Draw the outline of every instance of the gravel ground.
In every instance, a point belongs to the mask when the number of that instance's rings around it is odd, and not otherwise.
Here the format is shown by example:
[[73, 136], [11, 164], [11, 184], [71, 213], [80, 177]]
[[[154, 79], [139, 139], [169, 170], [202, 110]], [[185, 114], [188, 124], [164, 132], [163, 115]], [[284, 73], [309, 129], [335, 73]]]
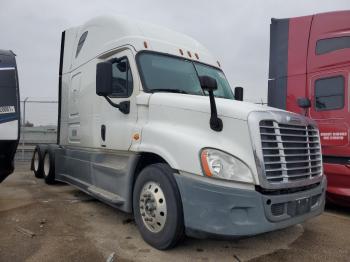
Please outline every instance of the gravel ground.
[[42, 180], [36, 180], [30, 171], [28, 163], [19, 163], [15, 173], [3, 182], [0, 186], [0, 261], [105, 261], [112, 257], [116, 261], [268, 261], [349, 261], [350, 253], [350, 209], [341, 208], [333, 206], [328, 208], [324, 214], [301, 225], [297, 225], [286, 229], [249, 238], [231, 241], [186, 239], [181, 245], [171, 251], [159, 251], [152, 248], [143, 241], [138, 232], [131, 215], [125, 214], [93, 199], [89, 196], [70, 186], [61, 184], [48, 187]]

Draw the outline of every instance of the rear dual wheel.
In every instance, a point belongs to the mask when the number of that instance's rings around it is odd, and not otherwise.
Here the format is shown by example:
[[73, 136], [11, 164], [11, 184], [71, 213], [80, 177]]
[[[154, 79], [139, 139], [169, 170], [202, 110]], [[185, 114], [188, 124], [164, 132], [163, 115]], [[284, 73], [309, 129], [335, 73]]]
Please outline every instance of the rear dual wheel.
[[32, 169], [36, 178], [42, 178], [44, 177], [43, 172], [43, 159], [47, 146], [43, 145], [37, 145], [34, 150], [32, 161]]
[[43, 164], [43, 175], [44, 179], [47, 184], [53, 184], [56, 182], [55, 179], [55, 166], [54, 151], [49, 148], [48, 148], [45, 153], [44, 155]]
[[54, 148], [50, 146], [44, 145], [37, 145], [35, 148], [33, 155], [32, 164], [32, 169], [34, 172], [35, 177], [40, 178], [44, 178], [45, 182], [48, 184], [54, 184], [55, 182], [55, 169], [54, 152]]

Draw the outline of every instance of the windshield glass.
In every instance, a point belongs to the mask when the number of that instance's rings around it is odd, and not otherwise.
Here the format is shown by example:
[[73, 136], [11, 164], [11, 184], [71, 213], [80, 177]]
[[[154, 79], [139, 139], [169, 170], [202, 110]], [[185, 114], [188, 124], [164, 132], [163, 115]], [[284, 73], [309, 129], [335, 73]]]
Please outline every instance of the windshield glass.
[[138, 54], [138, 64], [141, 77], [145, 90], [151, 92], [174, 92], [191, 94], [196, 95], [205, 95], [201, 88], [198, 76], [209, 76], [215, 78], [217, 82], [218, 88], [213, 94], [217, 97], [232, 99], [234, 97], [231, 89], [222, 71], [214, 67], [176, 57], [165, 55], [148, 52]]
[[[4, 70], [0, 70], [0, 106], [1, 106], [0, 115], [3, 113], [14, 113], [12, 111], [17, 111], [17, 106], [18, 100], [16, 76], [16, 72], [15, 69], [6, 69]], [[11, 107], [11, 111], [2, 111], [5, 110], [10, 110]], [[8, 106], [10, 107], [5, 107]]]

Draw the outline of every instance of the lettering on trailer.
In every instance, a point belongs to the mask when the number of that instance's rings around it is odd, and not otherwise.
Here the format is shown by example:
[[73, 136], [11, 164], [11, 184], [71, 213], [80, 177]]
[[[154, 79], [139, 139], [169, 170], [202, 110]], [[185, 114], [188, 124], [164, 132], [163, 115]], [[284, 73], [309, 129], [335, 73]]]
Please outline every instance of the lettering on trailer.
[[0, 107], [0, 114], [2, 114], [15, 113], [15, 106], [4, 106]]
[[324, 140], [345, 140], [343, 139], [347, 138], [347, 132], [324, 132], [320, 133], [321, 138]]

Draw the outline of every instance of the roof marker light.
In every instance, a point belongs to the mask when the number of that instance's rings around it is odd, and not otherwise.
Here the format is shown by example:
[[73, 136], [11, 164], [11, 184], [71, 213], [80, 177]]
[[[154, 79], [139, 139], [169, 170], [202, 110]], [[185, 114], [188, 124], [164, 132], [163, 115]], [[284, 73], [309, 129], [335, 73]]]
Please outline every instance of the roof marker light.
[[184, 54], [182, 49], [179, 49], [180, 54], [183, 55]]
[[195, 56], [198, 60], [199, 59], [199, 55], [196, 53], [195, 52]]
[[148, 48], [148, 45], [146, 41], [143, 42], [145, 48]]
[[192, 56], [190, 52], [191, 51], [187, 51], [188, 56], [191, 58]]
[[221, 62], [217, 61], [218, 66], [221, 67], [220, 63]]

